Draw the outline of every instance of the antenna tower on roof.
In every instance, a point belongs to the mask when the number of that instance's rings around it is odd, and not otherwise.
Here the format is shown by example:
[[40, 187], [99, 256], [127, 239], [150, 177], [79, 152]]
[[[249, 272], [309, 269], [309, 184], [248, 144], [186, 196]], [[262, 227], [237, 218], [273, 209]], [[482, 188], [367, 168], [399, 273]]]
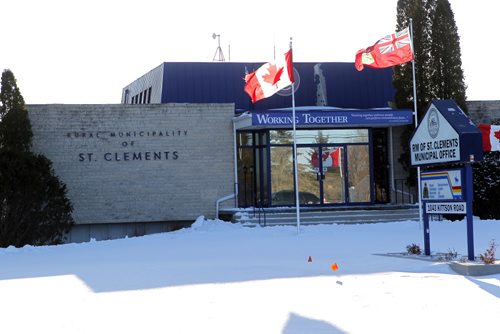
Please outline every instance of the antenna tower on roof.
[[212, 39], [218, 39], [218, 46], [214, 55], [213, 60], [213, 61], [217, 61], [224, 62], [225, 60], [220, 44], [220, 34], [213, 33], [212, 37], [214, 38]]

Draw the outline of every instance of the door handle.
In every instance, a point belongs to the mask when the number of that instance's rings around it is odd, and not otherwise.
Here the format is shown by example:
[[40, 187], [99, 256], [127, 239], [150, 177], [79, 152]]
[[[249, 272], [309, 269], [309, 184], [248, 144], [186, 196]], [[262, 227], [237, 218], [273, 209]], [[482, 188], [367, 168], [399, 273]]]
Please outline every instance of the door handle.
[[317, 173], [316, 178], [317, 181], [321, 180], [320, 179], [320, 177], [322, 181], [323, 180], [325, 179], [325, 174], [321, 173]]

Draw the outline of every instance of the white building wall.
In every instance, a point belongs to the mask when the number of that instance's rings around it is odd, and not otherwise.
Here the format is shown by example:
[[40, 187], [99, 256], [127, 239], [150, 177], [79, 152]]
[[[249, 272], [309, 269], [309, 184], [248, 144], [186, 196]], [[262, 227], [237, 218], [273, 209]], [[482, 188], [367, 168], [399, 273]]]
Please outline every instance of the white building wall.
[[67, 186], [69, 197], [74, 207], [73, 218], [80, 225], [181, 221], [193, 221], [200, 215], [213, 218], [215, 214], [215, 201], [219, 198], [233, 193], [233, 143], [232, 120], [234, 113], [234, 104], [159, 104], [155, 105], [28, 105], [33, 132], [33, 150], [46, 156], [52, 161], [55, 172]]
[[[164, 64], [161, 64], [152, 70], [142, 76], [127, 86], [122, 90], [122, 95], [121, 104], [149, 104], [161, 103], [162, 99], [162, 92], [164, 72]], [[150, 102], [137, 101], [133, 103], [132, 99], [135, 96], [139, 97], [142, 92], [145, 100], [146, 99]], [[151, 95], [148, 97], [150, 91]], [[151, 88], [151, 91], [148, 90]]]

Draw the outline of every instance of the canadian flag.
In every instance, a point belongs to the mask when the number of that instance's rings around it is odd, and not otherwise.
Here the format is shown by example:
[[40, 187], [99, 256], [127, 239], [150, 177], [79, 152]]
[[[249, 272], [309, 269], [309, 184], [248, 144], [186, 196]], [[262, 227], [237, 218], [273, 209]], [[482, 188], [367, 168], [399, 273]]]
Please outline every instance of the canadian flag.
[[[337, 148], [323, 148], [322, 153], [322, 167], [324, 168], [339, 167], [339, 160], [340, 148], [336, 147]], [[311, 163], [314, 168], [319, 168], [319, 154], [316, 150], [312, 153], [311, 158]]]
[[244, 89], [250, 97], [253, 103], [273, 95], [280, 90], [289, 86], [294, 82], [292, 55], [292, 51], [291, 49], [286, 53], [284, 54], [282, 58], [278, 59], [274, 62], [267, 63], [261, 66], [260, 68], [253, 72], [245, 75], [245, 81], [246, 83]]
[[483, 149], [485, 151], [500, 151], [500, 125], [479, 124], [478, 126], [482, 133]]

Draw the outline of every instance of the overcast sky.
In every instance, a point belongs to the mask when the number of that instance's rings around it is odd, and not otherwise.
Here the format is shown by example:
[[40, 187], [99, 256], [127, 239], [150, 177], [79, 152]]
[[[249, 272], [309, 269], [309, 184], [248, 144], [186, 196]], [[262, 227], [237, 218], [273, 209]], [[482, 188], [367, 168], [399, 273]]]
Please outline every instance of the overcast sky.
[[[18, 0], [0, 2], [0, 28], [2, 45], [0, 49], [0, 71], [9, 67], [14, 73], [27, 104], [63, 103], [80, 104], [107, 103], [120, 103], [122, 88], [164, 61], [213, 61], [218, 41], [211, 38], [213, 33], [220, 34], [221, 46], [226, 59], [235, 62], [266, 62], [272, 60], [274, 45], [277, 52], [286, 51], [290, 37], [293, 37], [294, 62], [353, 62], [356, 51], [372, 44], [378, 39], [395, 31], [397, 0], [368, 0], [346, 1], [319, 0], [302, 2], [296, 1], [181, 0], [177, 1], [162, 0], [120, 1], [98, 0]], [[461, 39], [461, 50], [469, 100], [500, 100], [499, 78], [500, 68], [496, 63], [500, 48], [497, 38], [500, 29], [496, 17], [500, 6], [497, 0], [450, 0]]]

